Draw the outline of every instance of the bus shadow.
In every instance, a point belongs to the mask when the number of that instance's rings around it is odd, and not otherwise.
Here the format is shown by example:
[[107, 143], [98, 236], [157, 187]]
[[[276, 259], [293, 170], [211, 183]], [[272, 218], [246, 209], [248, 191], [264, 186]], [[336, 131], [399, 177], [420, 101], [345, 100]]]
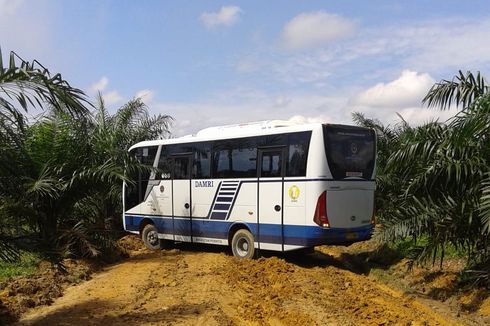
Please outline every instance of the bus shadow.
[[386, 248], [382, 248], [365, 251], [353, 252], [345, 252], [335, 256], [316, 250], [310, 254], [304, 254], [292, 252], [283, 254], [286, 261], [301, 267], [306, 268], [322, 267], [323, 268], [330, 266], [349, 271], [361, 275], [369, 275], [372, 268], [383, 269], [388, 269], [393, 265], [399, 262], [402, 259], [394, 253], [388, 252]]
[[316, 250], [312, 253], [306, 254], [291, 252], [282, 254], [284, 258], [287, 262], [291, 263], [303, 268], [309, 268], [322, 267], [320, 268], [333, 267], [350, 271], [357, 274], [368, 275], [370, 271], [370, 267], [362, 257], [356, 255], [342, 254], [339, 256], [333, 256]]
[[190, 252], [194, 253], [198, 252], [215, 253], [222, 253], [231, 254], [230, 249], [226, 246], [198, 243], [177, 242], [166, 245], [164, 251], [172, 252], [173, 250], [177, 250], [183, 252]]

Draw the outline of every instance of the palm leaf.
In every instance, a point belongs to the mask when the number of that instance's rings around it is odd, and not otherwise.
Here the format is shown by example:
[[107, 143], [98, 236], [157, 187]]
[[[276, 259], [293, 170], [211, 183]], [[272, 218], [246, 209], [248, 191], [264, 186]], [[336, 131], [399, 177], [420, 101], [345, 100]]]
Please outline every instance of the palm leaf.
[[468, 71], [465, 75], [461, 70], [459, 73], [451, 80], [443, 80], [433, 85], [432, 87], [422, 101], [429, 107], [437, 107], [442, 110], [446, 110], [450, 108], [452, 104], [463, 107], [463, 110], [467, 108], [478, 98], [488, 94], [489, 89], [479, 71], [476, 76]]

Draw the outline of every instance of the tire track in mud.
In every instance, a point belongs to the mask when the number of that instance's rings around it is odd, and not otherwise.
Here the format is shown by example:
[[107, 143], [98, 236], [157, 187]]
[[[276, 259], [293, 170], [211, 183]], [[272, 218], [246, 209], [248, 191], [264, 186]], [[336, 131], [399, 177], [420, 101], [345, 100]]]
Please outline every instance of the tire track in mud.
[[124, 323], [134, 325], [357, 325], [380, 325], [384, 324], [413, 325], [443, 325], [454, 324], [408, 296], [387, 287], [364, 275], [350, 271], [351, 266], [322, 253], [299, 258], [285, 259], [276, 256], [254, 260], [239, 260], [222, 252], [199, 252], [174, 249], [151, 253], [144, 250], [135, 252], [128, 261], [112, 266], [85, 283], [68, 289], [64, 297], [57, 300], [52, 306], [36, 308], [24, 316], [18, 325], [112, 325]]

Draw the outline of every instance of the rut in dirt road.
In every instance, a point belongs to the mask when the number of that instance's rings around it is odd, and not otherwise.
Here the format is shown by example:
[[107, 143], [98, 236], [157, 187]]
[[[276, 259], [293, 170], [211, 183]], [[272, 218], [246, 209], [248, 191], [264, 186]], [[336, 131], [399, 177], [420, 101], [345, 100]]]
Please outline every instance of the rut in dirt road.
[[324, 325], [363, 325], [396, 324], [446, 325], [452, 323], [406, 296], [379, 284], [370, 278], [341, 268], [342, 264], [326, 254], [317, 251], [312, 257], [296, 258], [290, 262], [278, 257], [262, 258], [255, 260], [239, 260], [222, 252], [197, 252], [174, 249], [158, 252], [136, 251], [128, 261], [108, 268], [83, 284], [67, 289], [66, 294], [55, 302], [52, 306], [36, 308], [27, 314], [19, 321], [18, 325], [108, 325], [124, 323], [134, 325]]

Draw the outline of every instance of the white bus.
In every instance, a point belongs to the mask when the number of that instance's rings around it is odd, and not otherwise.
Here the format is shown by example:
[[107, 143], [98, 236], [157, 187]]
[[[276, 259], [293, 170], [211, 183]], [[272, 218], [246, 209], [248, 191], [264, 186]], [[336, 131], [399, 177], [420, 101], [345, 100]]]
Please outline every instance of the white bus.
[[376, 138], [374, 130], [353, 126], [329, 124], [313, 124], [295, 125], [288, 122], [268, 121], [257, 123], [208, 128], [193, 135], [172, 139], [145, 141], [132, 146], [130, 150], [142, 163], [153, 166], [159, 173], [140, 173], [135, 177], [135, 186], [123, 186], [124, 230], [140, 235], [148, 248], [157, 249], [165, 241], [205, 243], [230, 246], [234, 255], [243, 258], [251, 258], [260, 249], [280, 251], [288, 251], [328, 244], [349, 244], [370, 238], [374, 225], [374, 209]]

